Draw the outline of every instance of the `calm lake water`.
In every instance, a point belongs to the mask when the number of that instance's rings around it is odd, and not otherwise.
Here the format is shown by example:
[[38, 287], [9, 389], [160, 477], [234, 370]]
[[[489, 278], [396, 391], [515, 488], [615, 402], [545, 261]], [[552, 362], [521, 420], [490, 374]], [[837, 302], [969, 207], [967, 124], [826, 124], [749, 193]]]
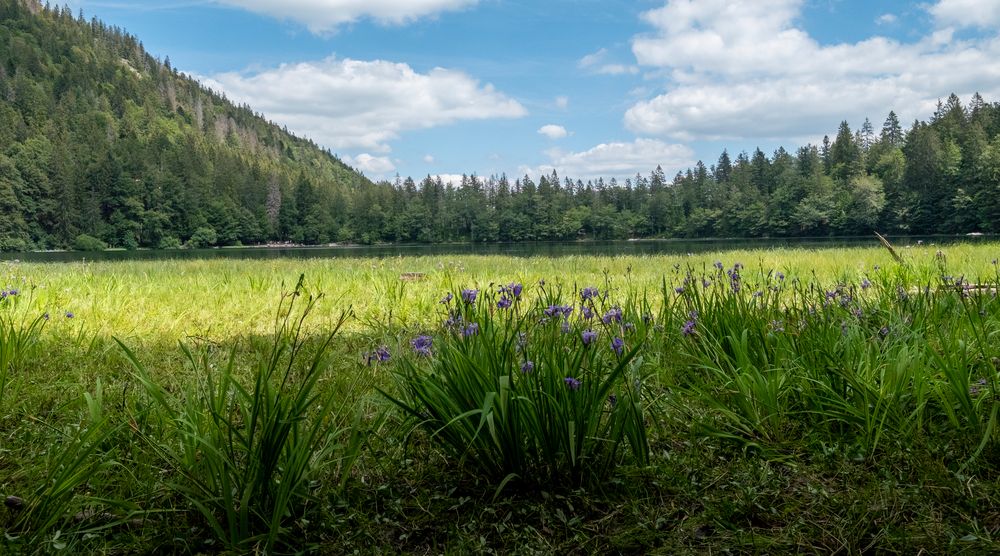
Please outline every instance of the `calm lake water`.
[[[851, 246], [858, 247], [879, 245], [877, 238], [872, 237], [839, 238], [731, 239], [608, 241], [411, 245], [309, 247], [254, 247], [183, 250], [137, 250], [133, 251], [0, 253], [0, 260], [19, 260], [29, 262], [71, 262], [83, 260], [109, 261], [132, 260], [200, 259], [346, 258], [387, 258], [403, 256], [464, 255], [501, 255], [527, 257], [534, 256], [555, 257], [577, 255], [652, 255], [693, 253], [740, 249], [759, 249], [790, 248], [809, 249]], [[1000, 235], [978, 236], [897, 236], [888, 238], [895, 246], [943, 244], [992, 242], [1000, 241]]]

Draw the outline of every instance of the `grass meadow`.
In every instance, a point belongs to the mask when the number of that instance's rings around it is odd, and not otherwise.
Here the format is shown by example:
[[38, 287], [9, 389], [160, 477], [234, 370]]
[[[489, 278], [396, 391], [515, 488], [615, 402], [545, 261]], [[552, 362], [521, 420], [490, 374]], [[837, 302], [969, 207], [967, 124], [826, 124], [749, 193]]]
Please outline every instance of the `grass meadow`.
[[0, 263], [0, 548], [4, 553], [581, 553], [989, 553], [1000, 548], [1000, 362], [999, 243], [896, 248], [778, 249], [648, 257], [567, 257], [435, 256], [379, 259], [158, 261], [154, 262]]

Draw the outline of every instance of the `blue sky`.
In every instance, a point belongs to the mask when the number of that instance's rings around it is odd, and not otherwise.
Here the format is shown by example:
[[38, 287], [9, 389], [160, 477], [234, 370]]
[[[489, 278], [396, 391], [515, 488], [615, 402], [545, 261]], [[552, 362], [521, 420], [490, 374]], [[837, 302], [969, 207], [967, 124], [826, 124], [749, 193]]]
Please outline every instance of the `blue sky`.
[[174, 67], [327, 147], [374, 179], [431, 175], [557, 173], [575, 178], [624, 177], [662, 165], [668, 175], [702, 160], [711, 165], [725, 147], [733, 154], [759, 147], [770, 153], [780, 144], [790, 149], [835, 133], [841, 119], [856, 129], [868, 116], [878, 130], [890, 109], [905, 123], [930, 116], [938, 99], [954, 91], [965, 100], [978, 90], [990, 101], [1000, 101], [1000, 0], [931, 0], [924, 2], [865, 0], [639, 0], [631, 2], [587, 0], [75, 0], [68, 5], [136, 34], [153, 55], [169, 58]]

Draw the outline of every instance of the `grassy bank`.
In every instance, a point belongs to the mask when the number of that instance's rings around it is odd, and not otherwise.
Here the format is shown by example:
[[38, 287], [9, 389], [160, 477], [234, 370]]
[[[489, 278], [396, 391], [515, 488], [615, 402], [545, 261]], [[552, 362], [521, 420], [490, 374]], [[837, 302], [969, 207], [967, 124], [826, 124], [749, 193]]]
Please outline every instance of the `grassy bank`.
[[0, 265], [5, 362], [0, 417], [0, 494], [16, 496], [0, 514], [6, 551], [194, 552], [242, 551], [587, 553], [768, 552], [986, 552], [1000, 533], [997, 397], [1000, 361], [997, 245], [900, 248], [901, 263], [884, 249], [772, 250], [671, 257], [424, 257], [376, 260], [197, 261]]

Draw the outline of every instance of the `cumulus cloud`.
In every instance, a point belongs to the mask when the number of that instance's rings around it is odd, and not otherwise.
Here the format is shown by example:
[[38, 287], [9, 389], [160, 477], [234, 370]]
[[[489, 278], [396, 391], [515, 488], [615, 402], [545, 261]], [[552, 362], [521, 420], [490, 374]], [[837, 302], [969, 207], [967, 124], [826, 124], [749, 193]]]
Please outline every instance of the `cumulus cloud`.
[[631, 142], [618, 142], [602, 143], [582, 152], [569, 152], [558, 149], [547, 151], [550, 161], [537, 167], [521, 167], [519, 172], [531, 175], [549, 174], [554, 170], [561, 175], [582, 179], [615, 177], [620, 179], [633, 176], [637, 173], [647, 174], [660, 164], [668, 175], [694, 164], [694, 153], [688, 146], [676, 144], [669, 144], [659, 140], [639, 138]]
[[370, 176], [375, 175], [382, 175], [394, 171], [396, 168], [395, 164], [387, 157], [381, 156], [374, 156], [367, 153], [363, 153], [353, 157], [345, 156], [343, 160], [357, 169]]
[[940, 25], [950, 25], [987, 28], [1000, 26], [1000, 4], [995, 0], [942, 0], [928, 9]]
[[[632, 45], [637, 61], [667, 79], [661, 94], [636, 102], [624, 115], [627, 128], [640, 134], [659, 135], [679, 139], [784, 138], [828, 133], [842, 118], [856, 123], [867, 117], [880, 118], [892, 108], [905, 121], [932, 111], [937, 100], [953, 92], [966, 97], [977, 91], [992, 97], [1000, 93], [1000, 36], [956, 41], [949, 29], [941, 29], [914, 43], [903, 43], [884, 37], [874, 37], [855, 43], [822, 45], [796, 25], [804, 0], [670, 0], [662, 7], [644, 13], [642, 17], [656, 31], [635, 38]], [[945, 4], [970, 0], [942, 0], [931, 12]]]
[[361, 149], [384, 153], [390, 150], [388, 143], [407, 130], [431, 128], [461, 121], [522, 117], [528, 112], [520, 103], [495, 90], [491, 84], [484, 85], [462, 72], [437, 67], [426, 73], [419, 73], [406, 64], [380, 60], [364, 61], [331, 57], [321, 61], [287, 64], [257, 72], [223, 73], [204, 80], [208, 86], [225, 92], [230, 99], [247, 104], [298, 134], [306, 136], [331, 149]]
[[563, 126], [552, 124], [547, 124], [538, 129], [536, 132], [553, 140], [558, 139], [565, 138], [568, 134], [567, 130]]
[[302, 24], [315, 33], [328, 33], [343, 24], [350, 23], [362, 18], [370, 18], [384, 24], [403, 24], [421, 18], [474, 5], [479, 0], [215, 0], [217, 3], [240, 8], [280, 19], [292, 20]]

